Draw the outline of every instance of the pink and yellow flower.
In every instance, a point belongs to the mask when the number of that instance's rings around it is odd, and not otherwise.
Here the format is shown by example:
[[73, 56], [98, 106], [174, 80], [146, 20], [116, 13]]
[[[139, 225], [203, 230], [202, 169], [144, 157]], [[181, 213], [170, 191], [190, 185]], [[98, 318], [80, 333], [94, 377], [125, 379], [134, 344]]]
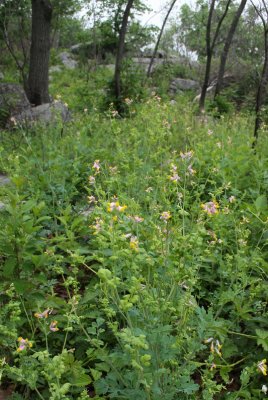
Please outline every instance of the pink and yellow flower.
[[213, 215], [218, 214], [219, 210], [218, 212], [219, 204], [215, 201], [211, 201], [201, 205], [202, 209], [209, 215]]
[[19, 347], [17, 348], [17, 352], [22, 352], [22, 351], [32, 347], [32, 343], [26, 338], [27, 339], [23, 339], [22, 337], [20, 337], [17, 339], [19, 343]]
[[58, 322], [56, 321], [52, 321], [49, 328], [50, 330], [50, 331], [54, 332], [59, 331], [59, 328], [57, 326]]
[[35, 313], [34, 316], [39, 319], [49, 318], [48, 317], [48, 316], [51, 312], [53, 310], [50, 310], [49, 308], [47, 309], [41, 313]]
[[266, 359], [261, 360], [263, 361], [258, 362], [257, 367], [260, 372], [265, 376], [267, 375], [267, 368]]
[[95, 160], [92, 167], [96, 172], [97, 173], [99, 173], [100, 169], [100, 161], [99, 160]]
[[167, 223], [167, 222], [171, 217], [171, 215], [169, 211], [165, 211], [161, 213], [160, 219]]

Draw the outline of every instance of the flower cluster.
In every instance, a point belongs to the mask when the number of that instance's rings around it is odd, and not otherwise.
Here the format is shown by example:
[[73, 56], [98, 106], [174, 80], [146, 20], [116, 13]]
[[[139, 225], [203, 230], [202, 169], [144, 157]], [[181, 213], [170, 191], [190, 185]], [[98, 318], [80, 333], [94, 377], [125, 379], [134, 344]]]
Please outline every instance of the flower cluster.
[[201, 206], [205, 213], [207, 213], [209, 215], [213, 215], [218, 214], [219, 210], [218, 212], [219, 204], [215, 201], [211, 201], [206, 203], [201, 205]]
[[104, 223], [102, 219], [98, 217], [95, 220], [95, 224], [90, 227], [94, 229], [94, 235], [98, 234], [101, 230], [103, 223]]
[[91, 203], [95, 204], [97, 201], [95, 197], [96, 196], [88, 196], [87, 198], [89, 203], [91, 204]]
[[107, 209], [108, 212], [114, 212], [112, 211], [116, 210], [120, 212], [124, 212], [126, 210], [127, 206], [125, 205], [121, 206], [119, 202], [117, 201], [115, 202], [113, 202], [109, 203], [109, 205]]
[[22, 337], [20, 337], [17, 339], [19, 343], [19, 347], [17, 348], [17, 352], [22, 352], [24, 350], [28, 349], [32, 347], [32, 343], [26, 338], [27, 339], [23, 339]]
[[95, 160], [92, 167], [95, 171], [95, 172], [97, 175], [100, 171], [100, 162], [99, 160]]
[[140, 217], [136, 215], [133, 217], [133, 219], [136, 223], [140, 223], [144, 221], [144, 218]]
[[171, 164], [170, 172], [171, 174], [169, 177], [170, 180], [175, 183], [181, 180], [181, 179], [178, 174], [177, 171], [177, 166], [173, 164]]
[[89, 179], [89, 184], [92, 185], [94, 185], [96, 180], [94, 176], [89, 176], [88, 181]]
[[194, 154], [192, 150], [189, 151], [184, 153], [182, 152], [180, 152], [180, 156], [182, 160], [184, 160], [188, 161], [192, 159], [193, 155]]
[[41, 313], [35, 313], [34, 316], [39, 319], [43, 319], [48, 318], [48, 316], [52, 311], [51, 309], [47, 309]]
[[263, 361], [258, 362], [257, 367], [257, 368], [265, 377], [267, 374], [267, 366], [266, 359], [261, 360]]
[[56, 321], [52, 321], [49, 328], [50, 330], [50, 331], [54, 332], [59, 331], [59, 328], [57, 326], [58, 322]]
[[204, 341], [206, 344], [210, 344], [210, 350], [213, 355], [215, 353], [218, 354], [221, 358], [222, 354], [221, 352], [222, 346], [218, 340], [215, 340], [212, 336]]
[[138, 240], [136, 236], [132, 236], [131, 234], [130, 241], [130, 248], [135, 251], [139, 251], [138, 250], [139, 243]]
[[164, 221], [166, 224], [168, 221], [171, 217], [171, 215], [169, 211], [165, 211], [161, 213], [160, 219]]

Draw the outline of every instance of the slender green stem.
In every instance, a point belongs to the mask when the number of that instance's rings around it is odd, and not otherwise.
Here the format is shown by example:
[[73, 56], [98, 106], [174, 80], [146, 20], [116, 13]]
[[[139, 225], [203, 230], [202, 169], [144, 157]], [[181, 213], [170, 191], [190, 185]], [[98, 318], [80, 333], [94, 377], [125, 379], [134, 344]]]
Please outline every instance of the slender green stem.
[[43, 396], [41, 394], [37, 388], [35, 388], [35, 390], [37, 394], [40, 399], [45, 400]]
[[250, 335], [237, 332], [228, 330], [227, 332], [231, 334], [245, 337], [252, 339], [257, 339], [257, 336], [255, 335]]

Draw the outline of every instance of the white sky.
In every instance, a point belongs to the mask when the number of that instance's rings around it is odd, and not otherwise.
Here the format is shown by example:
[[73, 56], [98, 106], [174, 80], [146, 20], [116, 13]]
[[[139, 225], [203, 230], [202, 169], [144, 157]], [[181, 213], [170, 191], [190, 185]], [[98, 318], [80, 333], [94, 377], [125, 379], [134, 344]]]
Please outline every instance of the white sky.
[[[152, 12], [148, 13], [146, 13], [142, 16], [139, 18], [144, 26], [146, 23], [156, 25], [160, 27], [161, 26], [166, 13], [171, 1], [165, 0], [146, 0], [145, 2], [152, 10]], [[182, 4], [193, 4], [194, 0], [177, 0], [177, 2], [170, 16], [175, 15], [178, 10]]]

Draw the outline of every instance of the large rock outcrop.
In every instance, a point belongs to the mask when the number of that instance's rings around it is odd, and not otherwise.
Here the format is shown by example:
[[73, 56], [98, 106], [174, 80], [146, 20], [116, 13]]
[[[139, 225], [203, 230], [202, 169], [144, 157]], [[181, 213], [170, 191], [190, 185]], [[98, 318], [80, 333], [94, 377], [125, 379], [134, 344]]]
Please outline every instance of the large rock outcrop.
[[11, 122], [21, 125], [25, 124], [30, 125], [34, 122], [40, 122], [46, 124], [50, 124], [48, 123], [54, 122], [58, 119], [60, 119], [64, 122], [69, 122], [71, 119], [71, 115], [67, 105], [60, 101], [53, 101], [55, 102], [43, 104], [25, 111], [21, 113], [12, 116]]
[[175, 80], [174, 78], [170, 84], [170, 86], [169, 90], [171, 94], [176, 94], [185, 91], [192, 90], [196, 91], [200, 89], [200, 86], [198, 82], [194, 80], [188, 79], [176, 78]]
[[0, 83], [0, 109], [6, 111], [11, 114], [22, 112], [31, 108], [30, 102], [29, 101], [24, 90], [21, 86], [17, 84], [5, 83]]

